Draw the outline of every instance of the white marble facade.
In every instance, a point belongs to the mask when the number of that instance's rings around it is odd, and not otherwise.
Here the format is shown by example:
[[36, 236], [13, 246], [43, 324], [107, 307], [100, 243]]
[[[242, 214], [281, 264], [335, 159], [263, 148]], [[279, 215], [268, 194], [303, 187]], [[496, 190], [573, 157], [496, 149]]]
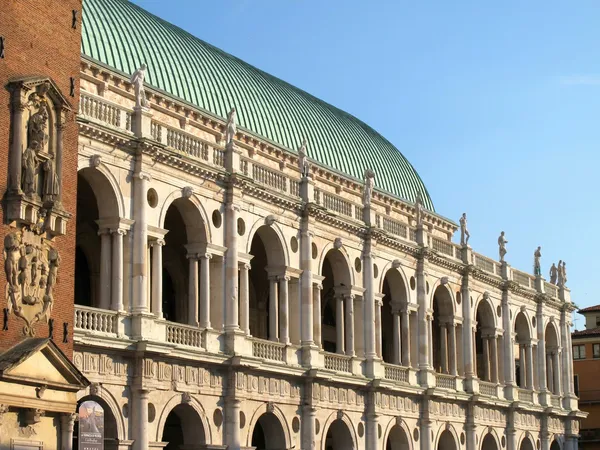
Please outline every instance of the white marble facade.
[[93, 383], [79, 398], [97, 398], [107, 409], [106, 448], [258, 449], [479, 450], [574, 450], [577, 446], [579, 411], [573, 389], [569, 325], [574, 308], [568, 291], [450, 242], [457, 225], [441, 216], [425, 212], [422, 226], [415, 226], [414, 205], [376, 191], [367, 206], [363, 206], [363, 184], [312, 163], [305, 177], [299, 167], [297, 154], [240, 131], [231, 145], [223, 145], [224, 122], [146, 88], [150, 108], [135, 108], [134, 92], [125, 79], [84, 60], [82, 64], [77, 231], [75, 364]]

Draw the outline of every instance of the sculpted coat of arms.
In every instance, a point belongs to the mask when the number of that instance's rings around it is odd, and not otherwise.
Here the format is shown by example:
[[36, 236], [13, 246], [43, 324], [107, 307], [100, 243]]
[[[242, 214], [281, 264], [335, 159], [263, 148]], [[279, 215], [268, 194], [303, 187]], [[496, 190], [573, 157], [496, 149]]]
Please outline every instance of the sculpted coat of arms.
[[34, 325], [38, 322], [48, 322], [53, 307], [53, 289], [56, 283], [60, 258], [58, 253], [42, 235], [44, 227], [34, 226], [29, 229], [9, 233], [4, 240], [4, 249], [5, 271], [7, 281], [6, 292], [9, 313], [13, 313], [25, 322], [23, 333], [28, 336], [35, 336]]

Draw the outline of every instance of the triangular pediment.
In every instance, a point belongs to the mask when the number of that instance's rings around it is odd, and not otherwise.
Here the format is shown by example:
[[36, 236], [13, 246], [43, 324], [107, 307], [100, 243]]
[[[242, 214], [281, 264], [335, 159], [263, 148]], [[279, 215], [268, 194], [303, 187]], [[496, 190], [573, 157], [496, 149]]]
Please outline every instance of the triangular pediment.
[[58, 389], [78, 390], [86, 387], [89, 383], [83, 375], [50, 339], [27, 339], [0, 355], [0, 380], [22, 383], [33, 383], [37, 385], [44, 385]]
[[52, 101], [55, 105], [60, 105], [63, 109], [72, 110], [72, 106], [68, 99], [63, 94], [56, 84], [51, 78], [43, 76], [32, 76], [30, 77], [26, 77], [9, 80], [8, 87], [12, 90], [18, 90], [31, 91], [43, 89], [45, 95], [49, 96]]

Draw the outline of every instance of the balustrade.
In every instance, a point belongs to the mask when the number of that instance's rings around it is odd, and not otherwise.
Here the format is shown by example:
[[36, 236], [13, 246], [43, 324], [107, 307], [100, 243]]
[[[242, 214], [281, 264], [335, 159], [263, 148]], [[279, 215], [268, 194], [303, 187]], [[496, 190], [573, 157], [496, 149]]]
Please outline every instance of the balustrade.
[[383, 230], [389, 233], [399, 236], [403, 238], [407, 238], [408, 233], [406, 224], [399, 221], [394, 220], [387, 217], [382, 217], [382, 226]]
[[473, 256], [474, 261], [474, 265], [478, 268], [486, 272], [494, 274], [495, 272], [494, 261], [484, 257], [481, 255], [474, 253]]
[[531, 281], [532, 282], [531, 278], [529, 275], [519, 271], [513, 269], [513, 281], [517, 282], [519, 285], [530, 288], [530, 287], [532, 287]]
[[330, 353], [325, 353], [324, 358], [325, 369], [336, 371], [339, 372], [351, 373], [351, 357], [349, 356], [342, 355]]
[[253, 356], [259, 358], [267, 360], [281, 362], [285, 362], [285, 344], [269, 341], [260, 339], [252, 338], [252, 348]]
[[202, 348], [202, 331], [197, 327], [173, 323], [168, 323], [166, 327], [166, 341], [169, 343], [199, 348]]
[[74, 329], [88, 332], [117, 335], [117, 312], [77, 305], [75, 307], [75, 312]]
[[452, 243], [448, 241], [432, 236], [431, 240], [432, 242], [432, 247], [435, 251], [454, 257], [454, 251]]
[[131, 114], [123, 108], [104, 99], [96, 97], [86, 93], [80, 93], [79, 112], [80, 114], [89, 118], [97, 120], [105, 124], [118, 128], [130, 129], [122, 118], [126, 114]]
[[385, 379], [398, 382], [408, 383], [409, 369], [405, 367], [384, 363], [384, 375]]
[[518, 388], [518, 398], [519, 400], [524, 402], [533, 403], [533, 391], [531, 390], [526, 389]]
[[444, 389], [456, 390], [455, 380], [455, 377], [451, 375], [445, 374], [436, 373], [435, 375], [436, 383], [436, 387]]
[[269, 168], [260, 165], [254, 164], [252, 170], [253, 174], [253, 178], [255, 182], [268, 186], [280, 191], [284, 192], [288, 192], [287, 183], [287, 177], [279, 171]]
[[557, 286], [547, 282], [544, 283], [545, 289], [545, 293], [550, 296], [556, 298], [558, 297], [558, 290]]
[[479, 382], [479, 386], [480, 394], [483, 395], [493, 397], [497, 397], [497, 387], [495, 383], [485, 382], [486, 381], [481, 381]]

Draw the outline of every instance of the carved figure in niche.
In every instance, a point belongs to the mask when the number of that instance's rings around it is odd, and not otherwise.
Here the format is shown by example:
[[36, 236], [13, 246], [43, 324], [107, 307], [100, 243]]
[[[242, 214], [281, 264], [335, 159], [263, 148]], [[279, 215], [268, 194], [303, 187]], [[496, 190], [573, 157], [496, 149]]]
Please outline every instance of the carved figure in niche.
[[30, 147], [27, 147], [23, 154], [22, 165], [22, 175], [21, 186], [23, 191], [26, 195], [31, 196], [35, 194], [37, 190], [37, 181], [38, 161], [36, 153], [34, 149]]
[[225, 145], [229, 145], [233, 143], [233, 139], [234, 139], [237, 132], [236, 117], [236, 109], [237, 108], [233, 107], [228, 115], [226, 126], [225, 135]]
[[53, 201], [57, 199], [60, 193], [60, 185], [58, 177], [54, 165], [54, 161], [49, 159], [44, 164], [43, 168], [45, 172], [43, 190], [44, 200]]
[[498, 239], [500, 261], [504, 263], [504, 258], [507, 253], [506, 245], [508, 242], [505, 238], [505, 233], [506, 232], [502, 231]]
[[556, 285], [557, 282], [558, 270], [555, 263], [553, 263], [550, 269], [550, 273], [549, 271], [550, 277], [550, 283]]
[[298, 162], [300, 171], [303, 178], [308, 176], [310, 168], [309, 163], [307, 159], [306, 146], [307, 142], [304, 139], [298, 151]]
[[374, 188], [374, 182], [375, 174], [373, 170], [367, 169], [364, 174], [365, 185], [364, 189], [363, 198], [363, 206], [370, 206]]
[[27, 229], [20, 232], [13, 232], [6, 236], [4, 242], [4, 254], [5, 272], [7, 276], [6, 296], [9, 314], [13, 313], [25, 322], [23, 329], [24, 335], [35, 336], [34, 324], [41, 321], [48, 322], [51, 314], [53, 303], [53, 289], [56, 283], [60, 260], [57, 250], [50, 246], [45, 238]]
[[416, 225], [419, 226], [423, 224], [423, 203], [421, 193], [419, 190], [415, 201], [415, 215]]
[[470, 237], [470, 234], [467, 227], [467, 220], [466, 213], [463, 213], [459, 221], [461, 232], [461, 245], [465, 246], [468, 245], [468, 241]]
[[146, 98], [144, 84], [145, 74], [147, 67], [145, 63], [142, 63], [141, 67], [134, 72], [132, 76], [130, 81], [134, 88], [134, 92], [136, 104], [135, 107], [138, 108], [146, 108], [150, 105]]
[[39, 110], [30, 117], [28, 124], [28, 131], [27, 133], [28, 137], [27, 146], [37, 152], [43, 151], [48, 139], [48, 134], [46, 130], [47, 129], [48, 115], [46, 109], [46, 102], [42, 100], [39, 104]]
[[538, 246], [534, 253], [534, 275], [539, 276], [541, 276], [541, 264], [540, 260], [542, 255], [541, 254], [541, 246]]
[[564, 285], [564, 276], [563, 265], [562, 260], [559, 260], [557, 270], [557, 285], [561, 287], [565, 286]]

